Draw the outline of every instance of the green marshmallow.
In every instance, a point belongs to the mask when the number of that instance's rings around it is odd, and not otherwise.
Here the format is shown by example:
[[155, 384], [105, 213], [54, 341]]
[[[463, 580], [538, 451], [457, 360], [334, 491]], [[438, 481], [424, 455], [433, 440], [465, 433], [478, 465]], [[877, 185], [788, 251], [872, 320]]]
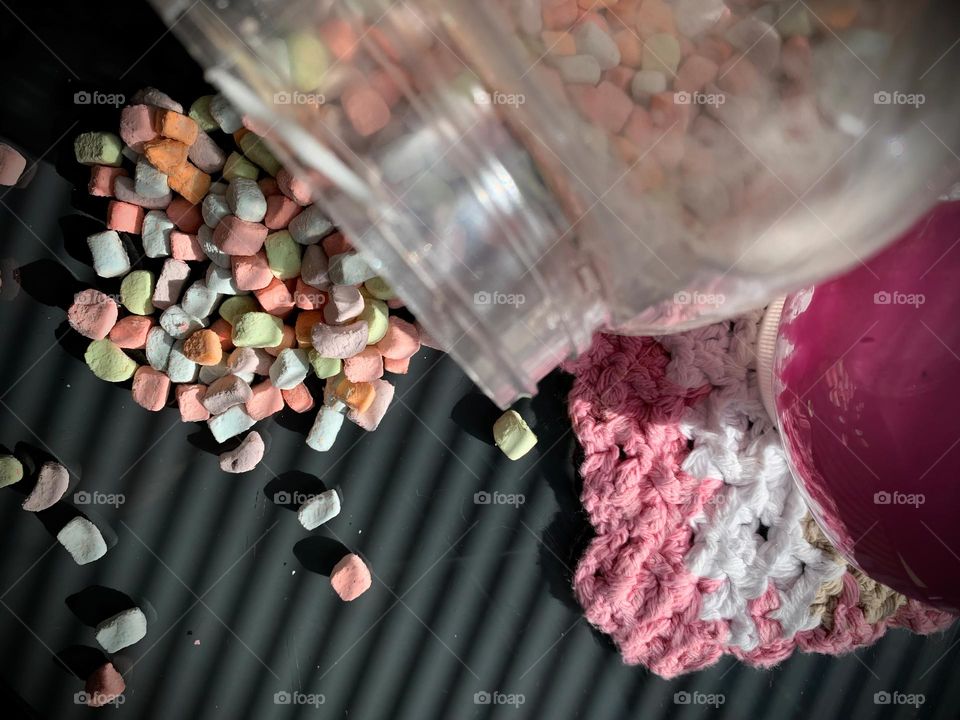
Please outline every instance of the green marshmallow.
[[11, 455], [2, 455], [0, 458], [0, 487], [5, 487], [19, 482], [23, 477], [24, 472], [23, 467], [19, 460]]
[[655, 34], [648, 37], [645, 41], [642, 56], [642, 69], [660, 71], [672, 78], [676, 75], [682, 53], [679, 42], [672, 34]]
[[493, 435], [496, 444], [510, 460], [517, 460], [529, 452], [537, 444], [537, 437], [519, 414], [513, 410], [507, 410], [495, 423], [493, 427]]
[[259, 174], [259, 169], [242, 155], [236, 152], [232, 152], [228, 157], [224, 165], [223, 172], [223, 179], [229, 182], [239, 177], [244, 177], [252, 180], [256, 180]]
[[300, 276], [301, 264], [301, 247], [285, 229], [271, 234], [267, 237], [264, 244], [268, 265], [274, 276], [282, 280], [292, 279]]
[[253, 132], [249, 132], [242, 136], [239, 143], [242, 150], [248, 159], [267, 172], [270, 176], [275, 176], [281, 168], [281, 164], [272, 153], [263, 138]]
[[292, 33], [286, 40], [290, 65], [290, 75], [294, 88], [300, 91], [308, 92], [318, 87], [329, 66], [330, 60], [330, 54], [327, 48], [312, 31]]
[[221, 304], [218, 311], [221, 318], [232, 326], [235, 325], [237, 318], [245, 314], [258, 310], [259, 305], [253, 297], [249, 296], [232, 296], [224, 300]]
[[264, 312], [247, 312], [235, 320], [232, 336], [235, 347], [269, 348], [278, 346], [283, 341], [283, 323], [281, 319]]
[[325, 379], [333, 377], [337, 375], [341, 372], [342, 361], [337, 358], [329, 358], [323, 357], [315, 350], [311, 349], [308, 354], [309, 361], [316, 375], [320, 379]]
[[198, 98], [191, 106], [188, 114], [190, 118], [194, 120], [203, 131], [207, 132], [219, 130], [219, 124], [215, 121], [210, 113], [210, 103], [214, 95], [206, 95]]
[[393, 290], [387, 282], [382, 278], [378, 276], [365, 281], [365, 288], [372, 297], [384, 301], [396, 298], [396, 296]]
[[123, 352], [124, 351], [108, 339], [91, 341], [83, 357], [93, 373], [102, 380], [109, 382], [122, 382], [131, 378], [137, 369], [137, 363]]
[[388, 307], [384, 301], [374, 298], [367, 297], [365, 301], [364, 309], [357, 319], [367, 322], [368, 328], [368, 345], [375, 344], [384, 338], [389, 326], [389, 312]]
[[137, 315], [151, 315], [154, 311], [152, 300], [155, 287], [154, 273], [146, 270], [135, 270], [124, 277], [121, 283], [120, 292], [121, 303], [130, 312]]
[[86, 165], [104, 165], [119, 167], [122, 162], [122, 155], [123, 143], [117, 135], [107, 132], [89, 132], [78, 135], [74, 142], [74, 149], [77, 162]]

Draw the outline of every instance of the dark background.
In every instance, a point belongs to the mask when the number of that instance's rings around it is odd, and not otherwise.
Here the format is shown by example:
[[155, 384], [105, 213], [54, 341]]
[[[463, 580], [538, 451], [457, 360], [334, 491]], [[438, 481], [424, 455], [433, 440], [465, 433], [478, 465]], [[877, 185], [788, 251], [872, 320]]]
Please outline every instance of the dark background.
[[[206, 91], [201, 72], [143, 2], [49, 4], [0, 1], [0, 135], [42, 162], [27, 189], [0, 190], [0, 444], [39, 459], [49, 452], [71, 469], [70, 502], [36, 516], [19, 509], [28, 482], [0, 491], [0, 688], [4, 717], [70, 718], [98, 712], [121, 718], [591, 718], [725, 717], [738, 718], [957, 717], [960, 704], [957, 627], [927, 639], [896, 630], [872, 647], [842, 658], [796, 655], [771, 672], [756, 671], [725, 657], [715, 668], [670, 682], [621, 663], [610, 643], [582, 620], [570, 588], [570, 571], [590, 534], [577, 500], [575, 444], [562, 402], [571, 381], [556, 373], [524, 411], [536, 419], [540, 445], [527, 459], [511, 464], [485, 439], [496, 414], [451, 360], [430, 350], [420, 353], [398, 385], [398, 400], [377, 432], [369, 435], [348, 424], [331, 454], [316, 454], [302, 443], [310, 419], [287, 413], [260, 425], [269, 445], [265, 462], [252, 473], [237, 477], [220, 473], [203, 425], [182, 425], [174, 408], [152, 415], [132, 403], [127, 385], [110, 385], [93, 378], [81, 360], [86, 342], [67, 329], [64, 310], [78, 286], [96, 282], [84, 250], [84, 236], [102, 228], [106, 200], [86, 196], [87, 171], [72, 161], [72, 137], [89, 128], [117, 131], [117, 108], [74, 104], [78, 90], [129, 95], [144, 84], [162, 88], [186, 105]], [[92, 635], [97, 619], [136, 601], [148, 613], [148, 637], [113, 657], [128, 683], [122, 708], [93, 711], [73, 703], [87, 670], [103, 661]], [[313, 534], [302, 529], [291, 509], [272, 502], [275, 492], [309, 492], [337, 486], [345, 499], [342, 515]], [[53, 537], [78, 509], [99, 524], [111, 547], [105, 559], [78, 568]], [[325, 574], [347, 549], [363, 554], [375, 574], [373, 589], [350, 605], [337, 600]], [[882, 690], [924, 694], [920, 709], [874, 705], [873, 695]], [[473, 495], [480, 490], [525, 494], [522, 507], [475, 505]], [[724, 693], [720, 709], [674, 704], [674, 692]], [[124, 494], [124, 504], [71, 506], [77, 490]], [[274, 692], [322, 693], [321, 707], [275, 705]], [[474, 704], [475, 692], [522, 693], [520, 707]]]

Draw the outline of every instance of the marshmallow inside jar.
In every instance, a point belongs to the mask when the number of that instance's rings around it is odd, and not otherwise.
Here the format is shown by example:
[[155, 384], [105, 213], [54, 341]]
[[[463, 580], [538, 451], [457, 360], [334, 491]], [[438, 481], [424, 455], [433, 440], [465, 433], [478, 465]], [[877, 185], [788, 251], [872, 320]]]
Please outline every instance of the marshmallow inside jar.
[[[173, 26], [233, 105], [262, 125], [271, 151], [291, 172], [289, 197], [321, 198], [333, 221], [353, 238], [370, 271], [388, 282], [419, 320], [496, 402], [506, 408], [565, 358], [585, 349], [597, 329], [638, 335], [676, 332], [759, 308], [774, 296], [844, 269], [894, 239], [949, 183], [938, 174], [943, 152], [924, 125], [951, 139], [960, 133], [940, 111], [960, 100], [943, 91], [955, 69], [921, 62], [932, 37], [946, 34], [931, 4], [818, 0], [799, 4], [729, 0], [467, 0], [314, 4], [303, 0], [282, 14], [266, 14], [249, 1], [191, 14]], [[160, 12], [171, 25], [180, 18], [171, 4]]]

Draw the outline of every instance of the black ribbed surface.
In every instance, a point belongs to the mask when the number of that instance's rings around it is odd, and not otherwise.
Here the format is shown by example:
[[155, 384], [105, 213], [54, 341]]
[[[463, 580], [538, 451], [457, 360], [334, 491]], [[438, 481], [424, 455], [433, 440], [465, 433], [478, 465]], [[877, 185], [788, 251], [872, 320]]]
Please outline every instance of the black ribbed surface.
[[[125, 601], [96, 586], [128, 594], [148, 612], [148, 637], [115, 657], [128, 682], [125, 704], [108, 717], [127, 718], [509, 718], [740, 718], [957, 717], [960, 700], [956, 627], [941, 637], [919, 638], [899, 630], [854, 656], [836, 659], [798, 655], [768, 673], [749, 669], [727, 658], [713, 669], [669, 682], [623, 664], [606, 639], [587, 628], [572, 598], [569, 569], [589, 535], [576, 498], [573, 440], [562, 404], [569, 380], [554, 375], [526, 410], [538, 418], [539, 451], [514, 464], [481, 439], [493, 421], [472, 385], [451, 361], [427, 350], [416, 357], [409, 376], [398, 381], [398, 401], [374, 435], [346, 425], [334, 451], [320, 456], [302, 444], [308, 420], [287, 413], [263, 425], [270, 449], [263, 466], [243, 477], [221, 474], [202, 426], [183, 426], [172, 408], [153, 415], [132, 404], [128, 388], [96, 381], [79, 359], [86, 342], [66, 330], [63, 304], [73, 290], [71, 276], [89, 282], [82, 241], [98, 222], [68, 217], [80, 208], [101, 219], [106, 203], [70, 190], [86, 173], [72, 165], [68, 140], [83, 128], [115, 128], [117, 111], [72, 106], [76, 87], [127, 92], [144, 83], [158, 84], [185, 100], [199, 93], [199, 72], [167, 35], [122, 80], [111, 83], [165, 32], [145, 6], [106, 2], [107, 10], [10, 6], [78, 74], [83, 86], [1, 6], [6, 101], [0, 113], [0, 133], [40, 155], [79, 119], [47, 157], [70, 182], [46, 164], [27, 190], [0, 191], [0, 256], [20, 269], [23, 286], [15, 296], [6, 270], [0, 316], [0, 443], [10, 448], [22, 441], [56, 455], [72, 472], [71, 490], [125, 494], [123, 506], [80, 507], [108, 534], [109, 555], [92, 565], [78, 568], [52, 537], [69, 510], [34, 516], [18, 508], [28, 484], [0, 491], [4, 551], [0, 564], [0, 673], [10, 709], [18, 696], [42, 718], [78, 718], [92, 712], [72, 702], [83, 683], [53, 657], [83, 669], [97, 659], [92, 629], [83, 622]], [[300, 527], [293, 512], [268, 500], [275, 492], [317, 489], [318, 483], [341, 490], [345, 509], [330, 525], [311, 534]], [[349, 606], [336, 599], [324, 574], [346, 549], [363, 554], [376, 576], [372, 590]], [[921, 709], [875, 706], [873, 694], [883, 689], [926, 695]], [[721, 709], [674, 705], [675, 692], [724, 693]], [[274, 705], [278, 690], [324, 694], [321, 708]], [[525, 494], [523, 507], [475, 505], [478, 490]], [[474, 704], [475, 692], [523, 693], [520, 708]]]

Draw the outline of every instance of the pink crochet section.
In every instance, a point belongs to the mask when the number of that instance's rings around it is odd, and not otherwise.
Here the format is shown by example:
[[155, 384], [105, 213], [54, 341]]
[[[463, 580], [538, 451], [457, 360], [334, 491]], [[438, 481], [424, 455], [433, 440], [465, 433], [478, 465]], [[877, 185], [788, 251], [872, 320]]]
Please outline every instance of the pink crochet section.
[[[859, 605], [859, 585], [849, 570], [844, 574], [829, 630], [823, 624], [786, 637], [777, 616], [781, 596], [771, 580], [765, 592], [746, 603], [745, 617], [735, 620], [755, 624], [758, 644], [749, 650], [730, 644], [732, 619], [701, 620], [705, 597], [719, 590], [723, 581], [697, 577], [683, 563], [707, 507], [723, 488], [722, 479], [697, 479], [681, 469], [690, 449], [681, 422], [687, 410], [721, 389], [709, 384], [694, 388], [681, 387], [668, 378], [669, 353], [654, 339], [599, 335], [588, 353], [565, 367], [576, 376], [569, 398], [569, 414], [584, 452], [582, 501], [596, 533], [575, 571], [574, 590], [589, 622], [613, 638], [627, 664], [641, 664], [665, 678], [711, 666], [726, 652], [752, 665], [767, 667], [782, 661], [796, 649], [837, 655], [874, 642], [890, 627], [902, 626], [923, 634], [944, 628], [955, 618], [912, 600], [890, 617], [870, 625]], [[686, 358], [674, 357], [673, 378]]]

